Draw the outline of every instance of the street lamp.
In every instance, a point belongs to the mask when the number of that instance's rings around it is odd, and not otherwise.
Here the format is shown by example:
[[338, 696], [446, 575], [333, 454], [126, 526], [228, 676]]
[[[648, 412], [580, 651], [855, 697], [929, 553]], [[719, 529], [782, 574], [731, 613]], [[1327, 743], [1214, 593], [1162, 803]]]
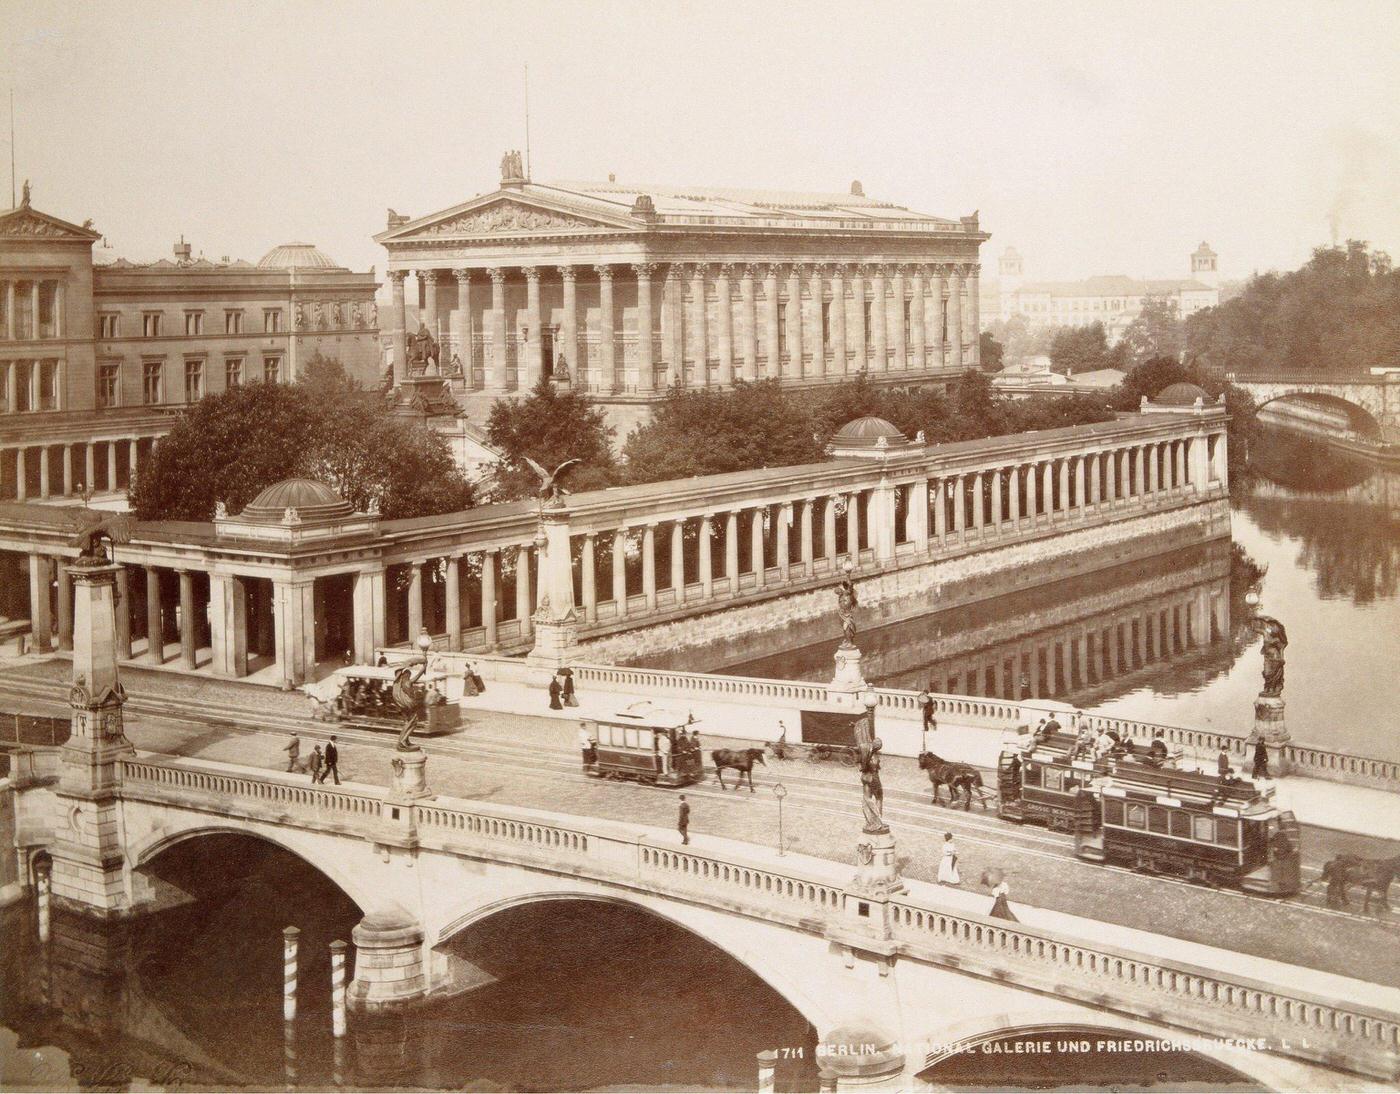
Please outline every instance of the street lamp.
[[867, 682], [857, 691], [857, 698], [866, 709], [869, 740], [873, 741], [875, 737], [875, 711], [879, 701], [878, 692], [874, 686]]
[[416, 640], [416, 646], [419, 651], [421, 661], [426, 666], [428, 658], [428, 654], [431, 650], [433, 645], [431, 636], [425, 627], [421, 628]]
[[774, 784], [772, 789], [778, 804], [778, 852], [780, 856], [785, 855], [785, 846], [783, 820], [783, 800], [788, 794], [787, 788], [779, 782]]

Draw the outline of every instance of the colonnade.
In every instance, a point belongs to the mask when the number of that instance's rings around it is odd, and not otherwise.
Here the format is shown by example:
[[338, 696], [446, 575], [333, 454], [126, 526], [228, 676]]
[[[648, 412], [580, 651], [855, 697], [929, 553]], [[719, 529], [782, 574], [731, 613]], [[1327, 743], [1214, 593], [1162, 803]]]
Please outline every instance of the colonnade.
[[[979, 359], [979, 266], [969, 263], [772, 262], [618, 263], [418, 270], [421, 320], [445, 347], [443, 361], [456, 354], [468, 385], [492, 392], [529, 389], [543, 376], [567, 372], [575, 383], [595, 393], [651, 393], [676, 385], [727, 387], [737, 379], [824, 379], [859, 373], [923, 372], [975, 366]], [[390, 316], [396, 379], [406, 375], [405, 270], [391, 270]]]
[[87, 441], [0, 446], [0, 498], [22, 501], [61, 497], [78, 498], [86, 489], [94, 494], [111, 493], [127, 489], [136, 479], [139, 469], [150, 456], [160, 438], [131, 435]]

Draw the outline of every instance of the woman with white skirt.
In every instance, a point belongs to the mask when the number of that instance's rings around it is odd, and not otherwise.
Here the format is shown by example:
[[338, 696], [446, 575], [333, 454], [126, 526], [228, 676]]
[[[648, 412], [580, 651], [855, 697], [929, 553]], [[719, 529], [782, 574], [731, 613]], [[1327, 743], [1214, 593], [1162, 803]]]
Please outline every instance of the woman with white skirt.
[[959, 885], [961, 880], [958, 868], [958, 852], [951, 832], [946, 832], [942, 853], [942, 857], [937, 874], [937, 880], [940, 884]]

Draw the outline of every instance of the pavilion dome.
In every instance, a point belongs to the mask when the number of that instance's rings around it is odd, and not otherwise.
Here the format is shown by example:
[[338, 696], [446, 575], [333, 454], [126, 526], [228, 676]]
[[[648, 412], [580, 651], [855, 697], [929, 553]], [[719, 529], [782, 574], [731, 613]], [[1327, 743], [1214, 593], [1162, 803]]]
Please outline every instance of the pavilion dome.
[[292, 242], [276, 246], [259, 260], [258, 267], [264, 269], [341, 269], [336, 262], [312, 244], [303, 242]]
[[1200, 386], [1187, 382], [1179, 382], [1167, 386], [1157, 393], [1153, 401], [1159, 405], [1174, 406], [1193, 406], [1198, 398], [1204, 402], [1211, 402], [1210, 396]]
[[874, 416], [866, 416], [847, 423], [835, 435], [832, 440], [832, 446], [841, 448], [876, 447], [882, 438], [889, 447], [907, 444], [907, 438], [890, 421]]
[[325, 483], [307, 478], [291, 478], [266, 487], [241, 513], [242, 519], [276, 522], [282, 521], [287, 509], [295, 509], [302, 522], [331, 520], [354, 514], [354, 507]]

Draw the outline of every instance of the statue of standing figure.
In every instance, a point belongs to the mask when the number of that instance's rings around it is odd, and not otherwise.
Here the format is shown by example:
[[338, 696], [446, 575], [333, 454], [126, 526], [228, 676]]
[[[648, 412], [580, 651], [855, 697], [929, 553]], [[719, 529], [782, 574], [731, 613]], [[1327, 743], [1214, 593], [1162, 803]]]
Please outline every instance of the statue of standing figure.
[[1262, 696], [1273, 698], [1280, 697], [1284, 686], [1285, 661], [1284, 654], [1288, 641], [1285, 628], [1277, 619], [1266, 616], [1257, 616], [1254, 623], [1263, 633], [1263, 645], [1262, 650], [1264, 659]]
[[864, 821], [863, 832], [872, 835], [889, 833], [889, 827], [883, 820], [883, 791], [880, 773], [880, 752], [883, 746], [879, 737], [867, 741], [862, 741], [857, 745], [858, 759], [861, 776]]
[[846, 572], [836, 590], [838, 614], [841, 620], [843, 636], [842, 648], [854, 648], [855, 644], [854, 640], [856, 632], [855, 617], [855, 610], [858, 606], [858, 599], [850, 573]]

